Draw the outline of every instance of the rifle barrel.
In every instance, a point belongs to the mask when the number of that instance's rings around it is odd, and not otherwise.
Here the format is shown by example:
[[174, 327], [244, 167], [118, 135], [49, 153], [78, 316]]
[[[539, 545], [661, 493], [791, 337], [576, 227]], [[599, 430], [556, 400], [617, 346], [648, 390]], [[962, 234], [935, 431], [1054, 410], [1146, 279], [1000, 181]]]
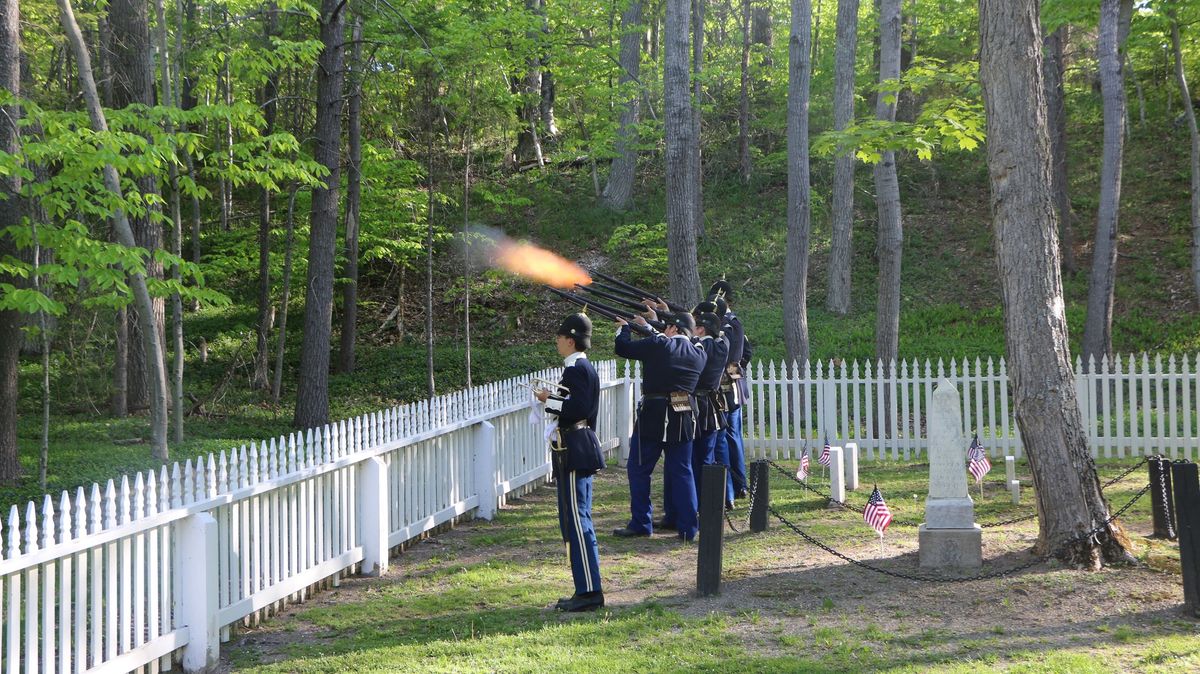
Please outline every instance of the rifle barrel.
[[[643, 297], [658, 299], [663, 299], [659, 296], [610, 276], [594, 270], [592, 274], [612, 284], [615, 284], [631, 292], [640, 294]], [[669, 301], [664, 300], [671, 311], [680, 312], [684, 312], [689, 311], [685, 308]]]
[[[599, 314], [613, 320], [618, 318], [628, 321], [631, 328], [642, 334], [650, 334], [650, 330], [632, 322], [633, 314], [589, 299], [548, 286], [546, 288], [563, 299], [586, 309], [591, 308]], [[646, 321], [650, 326], [660, 331], [665, 329], [665, 323], [658, 321]]]
[[645, 305], [624, 297], [606, 292], [587, 286], [576, 284], [576, 287], [587, 292], [636, 310], [645, 311]]

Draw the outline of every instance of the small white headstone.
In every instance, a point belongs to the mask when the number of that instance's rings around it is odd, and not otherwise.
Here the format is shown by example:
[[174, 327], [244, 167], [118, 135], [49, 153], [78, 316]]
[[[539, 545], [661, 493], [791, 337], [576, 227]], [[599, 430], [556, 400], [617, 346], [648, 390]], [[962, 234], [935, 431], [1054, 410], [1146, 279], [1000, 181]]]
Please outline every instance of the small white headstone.
[[844, 457], [846, 464], [846, 489], [852, 491], [858, 489], [859, 485], [858, 463], [859, 451], [857, 443], [846, 443], [844, 450]]
[[1015, 468], [1015, 456], [1005, 456], [1006, 476], [1006, 481], [1010, 483], [1016, 479]]
[[830, 462], [829, 468], [830, 474], [830, 490], [832, 501], [845, 502], [845, 481], [843, 447], [831, 447], [829, 456]]
[[1020, 482], [1014, 479], [1009, 481], [1009, 487], [1012, 498], [1012, 503], [1017, 506], [1020, 502]]

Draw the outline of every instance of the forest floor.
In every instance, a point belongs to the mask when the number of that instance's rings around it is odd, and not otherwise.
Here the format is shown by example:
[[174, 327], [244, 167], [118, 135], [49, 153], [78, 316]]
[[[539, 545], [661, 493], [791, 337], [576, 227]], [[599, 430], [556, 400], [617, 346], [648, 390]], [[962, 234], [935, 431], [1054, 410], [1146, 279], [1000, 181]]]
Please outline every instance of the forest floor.
[[[998, 579], [932, 584], [893, 578], [852, 566], [807, 543], [772, 519], [767, 533], [748, 532], [744, 505], [734, 513], [738, 533], [726, 527], [721, 595], [704, 599], [694, 595], [696, 548], [665, 534], [638, 540], [617, 539], [608, 533], [628, 519], [625, 471], [613, 466], [596, 477], [594, 505], [607, 607], [592, 614], [566, 615], [552, 609], [557, 598], [570, 594], [571, 581], [558, 532], [553, 487], [543, 487], [508, 504], [493, 521], [471, 521], [417, 543], [393, 559], [390, 571], [381, 578], [351, 578], [253, 629], [241, 631], [223, 649], [222, 672], [418, 671], [621, 672], [671, 671], [1138, 672], [1196, 671], [1200, 666], [1200, 622], [1185, 613], [1176, 544], [1149, 539], [1149, 504], [1143, 497], [1121, 521], [1131, 534], [1139, 565], [1093, 572], [1071, 570], [1049, 561]], [[899, 573], [916, 573], [916, 529], [898, 524], [889, 529], [882, 554], [877, 539], [857, 513], [825, 509], [824, 501], [772, 471], [771, 504], [800, 528], [850, 556]], [[864, 464], [863, 484], [879, 484], [899, 523], [921, 520], [927, 465], [912, 463]], [[1030, 562], [1036, 522], [984, 529], [984, 573]], [[976, 498], [978, 522], [995, 522], [1032, 511], [1031, 491], [1014, 507], [993, 473], [984, 496]], [[1115, 508], [1125, 504], [1146, 481], [1140, 469], [1105, 492]], [[1113, 478], [1133, 460], [1102, 462], [1102, 479]], [[851, 492], [849, 502], [862, 503], [867, 494]]]

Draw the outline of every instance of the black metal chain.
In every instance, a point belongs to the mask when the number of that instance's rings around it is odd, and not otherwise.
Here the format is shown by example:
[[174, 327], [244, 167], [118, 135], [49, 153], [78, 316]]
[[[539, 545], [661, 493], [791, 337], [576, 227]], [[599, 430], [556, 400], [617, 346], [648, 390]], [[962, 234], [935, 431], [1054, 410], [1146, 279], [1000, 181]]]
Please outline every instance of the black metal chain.
[[[827, 499], [832, 503], [861, 514], [865, 511], [847, 502], [834, 500], [831, 495], [809, 485], [772, 460], [765, 459], [773, 468], [803, 488]], [[1039, 514], [1037, 512], [1002, 521], [980, 524], [981, 528], [992, 528], [1030, 521], [1037, 518]], [[1116, 477], [1103, 484], [1100, 489], [1105, 489], [1123, 479], [1136, 470], [1147, 463], [1150, 457], [1143, 457], [1141, 461], [1126, 470]], [[893, 520], [891, 526], [918, 528], [922, 522]]]
[[730, 511], [726, 510], [724, 513], [725, 520], [726, 522], [734, 533], [740, 533], [740, 531], [736, 528], [730, 515]]
[[759, 486], [757, 480], [749, 480], [749, 490], [748, 488], [749, 498], [747, 516], [747, 529], [751, 529], [751, 519], [753, 515], [756, 495]]
[[1169, 469], [1169, 461], [1164, 455], [1158, 455], [1154, 458], [1158, 465], [1161, 507], [1166, 521], [1167, 533], [1168, 540], [1175, 540], [1177, 537], [1172, 520], [1170, 502], [1166, 488], [1166, 473]]
[[859, 567], [882, 574], [902, 579], [922, 582], [957, 583], [985, 580], [1011, 575], [1045, 562], [1069, 546], [1093, 536], [1106, 528], [1144, 495], [1149, 491], [1151, 485], [1147, 484], [1119, 510], [1093, 529], [1066, 541], [1052, 552], [1035, 558], [1028, 562], [1011, 568], [965, 577], [942, 577], [919, 574], [907, 574], [878, 567], [847, 556], [803, 531], [768, 504], [768, 511], [787, 527], [810, 543], [841, 559]]

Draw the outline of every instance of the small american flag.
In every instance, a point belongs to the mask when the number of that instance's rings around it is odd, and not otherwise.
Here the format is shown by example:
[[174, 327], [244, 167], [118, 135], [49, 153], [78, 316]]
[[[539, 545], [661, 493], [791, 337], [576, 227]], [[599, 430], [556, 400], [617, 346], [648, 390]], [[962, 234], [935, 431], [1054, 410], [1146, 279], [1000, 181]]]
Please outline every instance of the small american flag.
[[864, 521], [871, 526], [881, 537], [891, 521], [893, 517], [876, 485], [864, 510]]
[[796, 475], [797, 479], [801, 480], [805, 480], [808, 475], [810, 463], [810, 457], [808, 448], [806, 446], [802, 453], [799, 466]]
[[826, 438], [822, 452], [818, 458], [818, 463], [827, 467], [830, 465], [830, 451], [831, 447]]
[[978, 442], [977, 433], [973, 438], [972, 442], [968, 450], [968, 470], [977, 482], [981, 482], [984, 477], [991, 469], [991, 465], [982, 447]]

